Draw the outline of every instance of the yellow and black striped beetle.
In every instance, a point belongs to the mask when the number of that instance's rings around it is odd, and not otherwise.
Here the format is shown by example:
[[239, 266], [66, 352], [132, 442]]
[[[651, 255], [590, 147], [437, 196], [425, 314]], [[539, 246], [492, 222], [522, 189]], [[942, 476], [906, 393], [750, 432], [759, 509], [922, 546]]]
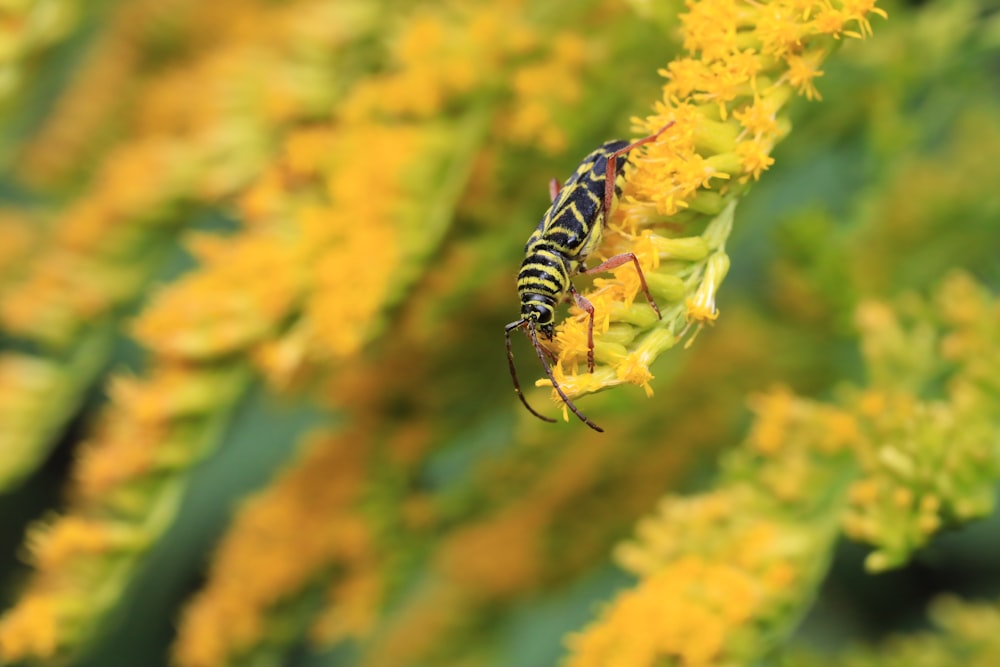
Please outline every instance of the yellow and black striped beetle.
[[622, 191], [626, 158], [619, 161], [620, 157], [639, 146], [653, 141], [673, 125], [673, 120], [655, 133], [631, 143], [620, 139], [606, 142], [585, 157], [576, 170], [561, 187], [554, 178], [550, 185], [551, 204], [525, 246], [525, 255], [517, 279], [521, 318], [505, 326], [505, 339], [508, 361], [515, 392], [529, 412], [546, 422], [556, 421], [540, 414], [529, 405], [519, 385], [510, 340], [511, 330], [524, 328], [554, 389], [570, 410], [589, 427], [600, 432], [604, 431], [579, 411], [557, 382], [546, 358], [546, 350], [539, 344], [538, 331], [551, 340], [554, 330], [555, 307], [570, 294], [579, 308], [589, 314], [588, 339], [588, 370], [594, 371], [594, 309], [591, 303], [575, 289], [571, 281], [572, 276], [611, 270], [631, 261], [637, 270], [641, 286], [650, 305], [660, 318], [660, 312], [648, 289], [640, 264], [632, 252], [617, 255], [590, 269], [584, 268], [588, 255], [599, 246], [607, 220]]

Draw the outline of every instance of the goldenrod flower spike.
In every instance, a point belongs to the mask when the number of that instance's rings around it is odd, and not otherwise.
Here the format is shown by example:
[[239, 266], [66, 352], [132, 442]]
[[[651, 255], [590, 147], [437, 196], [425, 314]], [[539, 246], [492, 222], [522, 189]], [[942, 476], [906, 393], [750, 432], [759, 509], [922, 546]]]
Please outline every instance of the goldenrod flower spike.
[[175, 663], [184, 667], [210, 667], [249, 661], [254, 651], [268, 644], [267, 634], [281, 624], [273, 618], [287, 615], [289, 606], [313, 586], [328, 588], [328, 603], [333, 609], [322, 625], [329, 641], [364, 634], [374, 621], [381, 594], [378, 553], [374, 553], [374, 532], [357, 506], [364, 487], [370, 435], [357, 428], [335, 436], [319, 435], [309, 438], [297, 460], [270, 487], [245, 502], [217, 551], [208, 583], [187, 607], [180, 622], [178, 638], [173, 650]]
[[[634, 120], [637, 133], [648, 134], [672, 121], [674, 125], [654, 142], [634, 152], [622, 201], [611, 217], [600, 257], [627, 252], [635, 253], [664, 315], [661, 321], [645, 316], [634, 303], [639, 287], [631, 265], [615, 270], [613, 280], [595, 280], [595, 289], [585, 295], [595, 307], [599, 329], [594, 350], [600, 365], [592, 374], [586, 369], [581, 330], [586, 324], [586, 315], [575, 308], [557, 330], [558, 365], [553, 374], [567, 396], [573, 397], [624, 383], [639, 384], [651, 395], [649, 364], [685, 336], [717, 318], [716, 296], [730, 264], [725, 249], [737, 201], [773, 162], [772, 149], [791, 129], [783, 110], [795, 94], [818, 100], [814, 80], [823, 73], [819, 67], [841, 36], [860, 38], [871, 33], [869, 14], [886, 15], [869, 0], [687, 0], [688, 12], [681, 17], [684, 54], [659, 71], [668, 80], [649, 117]], [[608, 336], [628, 342], [609, 344]]]
[[[275, 386], [283, 389], [306, 367], [317, 372], [356, 353], [381, 330], [385, 310], [402, 298], [423, 271], [446, 230], [486, 128], [487, 106], [463, 102], [475, 87], [494, 86], [523, 64], [525, 52], [543, 57], [538, 70], [522, 77], [525, 95], [558, 76], [566, 86], [552, 96], [563, 103], [574, 95], [571, 74], [582, 65], [579, 41], [569, 37], [543, 43], [516, 7], [496, 7], [472, 14], [427, 11], [398, 41], [391, 68], [356, 82], [337, 80], [336, 52], [348, 40], [366, 40], [376, 15], [372, 3], [305, 0], [277, 6], [270, 2], [241, 8], [241, 21], [231, 21], [231, 11], [197, 5], [222, 23], [204, 58], [190, 57], [182, 75], [156, 77], [137, 105], [139, 132], [110, 154], [91, 185], [56, 228], [73, 262], [55, 253], [56, 281], [42, 271], [15, 298], [1, 301], [0, 318], [11, 328], [57, 344], [74, 342], [79, 330], [133, 295], [142, 283], [88, 261], [149, 244], [144, 233], [171, 219], [172, 204], [189, 199], [214, 202], [249, 187], [240, 199], [245, 227], [226, 237], [198, 236], [189, 244], [202, 266], [161, 291], [135, 321], [134, 332], [152, 357], [145, 377], [113, 379], [110, 403], [75, 467], [76, 495], [63, 514], [35, 530], [32, 551], [35, 569], [23, 599], [0, 618], [0, 660], [69, 655], [82, 646], [114, 607], [145, 553], [172, 520], [191, 465], [215, 446], [229, 413], [250, 382], [251, 359]], [[372, 615], [374, 573], [361, 567], [339, 593], [354, 607], [328, 613], [321, 632], [358, 631]], [[535, 123], [525, 138], [557, 148], [561, 140], [552, 119]], [[212, 639], [190, 629], [191, 662], [212, 660]], [[264, 597], [297, 594], [293, 581], [281, 580]], [[236, 631], [230, 648], [251, 650], [255, 640]], [[298, 570], [304, 582], [327, 563], [319, 558]], [[61, 289], [69, 267], [79, 272], [77, 290]], [[344, 89], [347, 97], [330, 117], [331, 96]], [[43, 367], [14, 366], [48, 379]], [[26, 386], [22, 376], [0, 388]]]
[[[172, 285], [140, 316], [136, 330], [151, 354], [145, 378], [112, 380], [111, 398], [74, 468], [74, 496], [62, 515], [34, 528], [28, 551], [34, 570], [21, 600], [0, 617], [0, 660], [45, 659], [78, 651], [117, 603], [145, 553], [172, 521], [191, 465], [217, 445], [232, 408], [249, 384], [249, 349], [270, 337], [301, 302], [304, 286], [300, 242], [280, 218], [212, 243], [202, 238], [195, 243], [204, 267]], [[163, 76], [144, 100], [136, 125], [143, 128], [109, 153], [89, 185], [53, 226], [54, 237], [25, 279], [0, 301], [0, 319], [6, 329], [53, 351], [64, 367], [54, 373], [43, 364], [5, 363], [0, 390], [18, 391], [26, 404], [33, 398], [27, 387], [52, 383], [71, 373], [73, 379], [28, 409], [47, 412], [38, 422], [46, 429], [60, 428], [65, 403], [73, 403], [105, 360], [104, 349], [90, 341], [110, 338], [117, 307], [134, 297], [153, 268], [163, 224], [174, 221], [173, 205], [183, 199], [214, 200], [241, 188], [271, 155], [260, 146], [279, 127], [315, 113], [331, 95], [325, 59], [343, 43], [329, 35], [345, 27], [318, 30], [300, 19], [329, 4], [314, 2], [279, 7], [247, 5], [245, 18], [257, 18], [217, 37], [209, 56], [188, 61], [203, 89], [217, 93], [193, 96], [183, 93], [193, 77]], [[36, 433], [22, 434], [25, 424], [12, 421], [0, 425], [0, 442], [9, 443], [7, 428], [21, 450], [21, 442], [42, 440]], [[29, 457], [19, 450], [17, 459], [7, 458], [0, 476], [24, 473]], [[164, 90], [185, 103], [163, 109], [156, 103]], [[263, 85], [260, 90], [233, 90], [235, 82]], [[12, 398], [1, 396], [0, 410], [10, 409]], [[82, 354], [90, 365], [82, 369], [75, 359]], [[289, 42], [314, 48], [287, 49]], [[218, 19], [233, 23], [225, 10]], [[233, 68], [253, 76], [233, 76]], [[295, 76], [267, 76], [294, 71]]]
[[[876, 547], [865, 562], [869, 570], [878, 571], [900, 566], [944, 526], [988, 515], [996, 507], [995, 481], [1000, 474], [1000, 440], [998, 436], [997, 404], [1000, 397], [1000, 355], [994, 342], [1000, 338], [1000, 304], [963, 273], [947, 277], [934, 296], [933, 309], [911, 299], [909, 306], [894, 309], [870, 302], [859, 309], [857, 318], [871, 381], [869, 388], [849, 395], [865, 436], [854, 444], [861, 473], [850, 489], [850, 506], [843, 519], [846, 534]], [[941, 396], [927, 390], [947, 375]]]
[[[142, 296], [182, 223], [181, 202], [213, 203], [243, 188], [268, 156], [273, 135], [326, 107], [333, 91], [322, 55], [363, 33], [372, 21], [360, 3], [301, 2], [293, 6], [250, 5], [240, 22], [214, 4], [139, 0], [109, 7], [106, 26], [54, 112], [26, 148], [25, 169], [16, 175], [44, 188], [34, 169], [57, 181], [63, 180], [66, 165], [87, 165], [88, 178], [65, 206], [39, 220], [35, 255], [0, 285], [0, 327], [32, 353], [5, 356], [0, 362], [0, 413], [20, 405], [21, 418], [0, 419], [0, 448], [11, 452], [0, 471], [0, 487], [15, 484], [44, 458], [105, 365], [124, 310]], [[200, 321], [211, 318], [185, 293], [162, 316], [145, 318], [141, 334], [175, 355], [203, 358], [222, 349], [257, 339], [268, 331], [255, 313], [281, 316], [298, 277], [280, 269], [297, 259], [286, 243], [264, 234], [237, 243], [246, 262], [236, 262], [252, 275], [271, 274], [273, 281], [248, 296], [229, 275], [232, 293], [225, 293], [225, 279], [195, 291], [226, 311], [223, 324]], [[182, 74], [166, 66], [132, 84], [152, 27], [168, 13], [179, 31], [197, 29], [214, 33], [212, 43], [187, 53]], [[96, 165], [83, 157], [105, 119], [118, 117], [104, 95], [122, 95], [122, 89], [140, 92], [120, 106], [128, 108], [123, 134]], [[69, 3], [49, 0], [33, 5], [54, 22]], [[26, 36], [38, 25], [12, 21]], [[0, 17], [17, 13], [13, 5], [32, 5], [18, 1], [0, 11]], [[47, 399], [30, 389], [46, 382]], [[290, 42], [316, 48], [286, 50]]]
[[[620, 565], [639, 577], [639, 584], [615, 597], [588, 628], [567, 638], [570, 653], [565, 667], [653, 667], [667, 662], [687, 667], [752, 663], [766, 652], [776, 633], [787, 631], [790, 610], [804, 603], [822, 576], [837, 533], [839, 498], [834, 491], [845, 472], [843, 460], [850, 429], [839, 430], [829, 450], [819, 446], [826, 433], [814, 427], [826, 421], [830, 408], [798, 398], [782, 389], [755, 401], [756, 423], [749, 439], [724, 461], [721, 476], [713, 491], [689, 498], [664, 498], [657, 512], [637, 523], [636, 540], [620, 545], [615, 554]], [[762, 444], [759, 435], [771, 431], [778, 442]]]
[[1000, 354], [994, 344], [1000, 334], [1000, 303], [962, 274], [947, 278], [929, 301], [910, 297], [895, 307], [870, 302], [859, 309], [858, 317], [870, 383], [865, 387], [845, 391], [837, 405], [807, 401], [782, 388], [751, 398], [755, 418], [745, 442], [724, 459], [714, 489], [691, 498], [664, 498], [657, 512], [638, 522], [635, 539], [618, 547], [618, 563], [639, 577], [638, 583], [612, 600], [593, 624], [568, 639], [567, 667], [652, 667], [669, 661], [684, 667], [757, 663], [792, 628], [815, 594], [840, 531], [876, 547], [865, 562], [871, 572], [902, 565], [943, 526], [986, 516], [994, 510], [1000, 465]]

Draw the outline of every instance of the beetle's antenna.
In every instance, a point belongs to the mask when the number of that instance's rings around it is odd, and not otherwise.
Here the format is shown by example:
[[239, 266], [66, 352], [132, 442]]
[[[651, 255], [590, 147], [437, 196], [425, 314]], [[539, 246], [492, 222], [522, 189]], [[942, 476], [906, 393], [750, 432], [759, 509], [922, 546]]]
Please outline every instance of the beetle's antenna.
[[569, 398], [564, 392], [554, 377], [550, 366], [546, 359], [542, 348], [538, 340], [533, 321], [529, 320], [526, 323], [527, 331], [531, 341], [542, 364], [546, 374], [555, 390], [566, 405], [578, 418], [595, 431], [604, 432], [604, 430], [582, 414]]
[[522, 327], [528, 324], [528, 320], [523, 318], [505, 326], [505, 339], [509, 368], [512, 379], [515, 392], [527, 410], [535, 416], [544, 421], [552, 423], [556, 422], [556, 420], [542, 415], [532, 408], [527, 401], [521, 389], [518, 379], [511, 345], [510, 332], [514, 329]]

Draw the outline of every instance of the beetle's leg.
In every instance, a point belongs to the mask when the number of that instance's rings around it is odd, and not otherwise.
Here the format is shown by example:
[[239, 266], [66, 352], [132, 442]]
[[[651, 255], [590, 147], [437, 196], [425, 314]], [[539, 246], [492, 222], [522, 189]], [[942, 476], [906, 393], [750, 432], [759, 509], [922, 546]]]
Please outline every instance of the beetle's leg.
[[617, 255], [612, 257], [598, 265], [592, 268], [580, 272], [584, 274], [589, 274], [612, 270], [630, 261], [634, 263], [640, 282], [641, 287], [646, 297], [649, 304], [657, 315], [658, 319], [662, 319], [662, 315], [649, 290], [646, 282], [644, 274], [636, 256], [631, 252]]
[[559, 194], [561, 190], [561, 184], [556, 178], [552, 178], [549, 183], [549, 187], [550, 201], [554, 203]]
[[592, 303], [576, 290], [571, 282], [569, 289], [577, 306], [588, 314], [589, 318], [588, 323], [588, 352], [587, 356], [588, 370], [591, 374], [594, 372], [595, 365], [594, 358], [594, 340], [593, 333], [594, 329], [595, 311]]
[[617, 160], [619, 156], [630, 151], [635, 148], [642, 145], [653, 141], [669, 128], [674, 125], [675, 121], [670, 121], [656, 132], [652, 135], [645, 137], [634, 142], [625, 147], [614, 152], [608, 157], [606, 173], [604, 201], [605, 223], [609, 218], [614, 196], [615, 182], [617, 174]]

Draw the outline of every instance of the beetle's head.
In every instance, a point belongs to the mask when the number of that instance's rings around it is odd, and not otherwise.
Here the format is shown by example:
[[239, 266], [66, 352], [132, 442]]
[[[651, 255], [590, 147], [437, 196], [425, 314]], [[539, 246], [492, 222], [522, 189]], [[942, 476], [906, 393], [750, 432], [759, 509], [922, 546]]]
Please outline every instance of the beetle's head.
[[538, 294], [529, 294], [522, 300], [521, 309], [521, 317], [526, 323], [530, 322], [536, 330], [551, 338], [554, 331], [554, 301], [549, 296]]

